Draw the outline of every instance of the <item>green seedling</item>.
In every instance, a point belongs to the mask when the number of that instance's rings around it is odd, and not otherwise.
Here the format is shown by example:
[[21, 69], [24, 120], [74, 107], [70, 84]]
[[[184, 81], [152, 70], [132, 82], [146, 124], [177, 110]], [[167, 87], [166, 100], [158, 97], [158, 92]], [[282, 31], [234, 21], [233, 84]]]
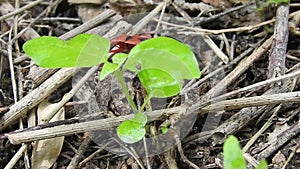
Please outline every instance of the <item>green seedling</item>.
[[289, 0], [267, 0], [267, 2], [265, 3], [269, 4], [273, 3], [278, 5], [279, 4], [287, 4], [291, 1]]
[[[246, 169], [246, 162], [243, 156], [243, 153], [240, 147], [239, 142], [237, 138], [231, 135], [226, 140], [223, 146], [224, 161], [224, 165], [225, 169]], [[262, 160], [256, 168], [257, 169], [267, 169], [267, 164], [265, 160]]]
[[166, 134], [167, 133], [169, 129], [168, 130], [168, 126], [161, 126], [160, 130], [162, 134]]
[[[39, 66], [49, 68], [78, 67], [87, 67], [104, 63], [100, 76], [101, 81], [111, 73], [115, 75], [119, 81], [126, 97], [135, 113], [136, 113], [133, 119], [122, 122], [117, 129], [117, 133], [120, 139], [126, 143], [133, 143], [137, 142], [143, 138], [146, 132], [145, 127], [148, 118], [141, 112], [152, 97], [160, 98], [164, 98], [176, 95], [179, 93], [182, 87], [183, 80], [188, 79], [200, 78], [200, 71], [194, 54], [188, 46], [171, 38], [165, 37], [158, 37], [149, 39], [138, 44], [127, 54], [121, 53], [117, 53], [113, 56], [112, 61], [108, 61], [108, 55], [110, 46], [108, 40], [97, 35], [87, 34], [81, 34], [67, 41], [63, 41], [55, 37], [42, 37], [30, 40], [24, 44], [23, 48], [26, 54]], [[137, 110], [136, 106], [130, 96], [123, 78], [124, 71], [130, 71], [135, 72], [146, 91], [148, 96], [139, 110]]]

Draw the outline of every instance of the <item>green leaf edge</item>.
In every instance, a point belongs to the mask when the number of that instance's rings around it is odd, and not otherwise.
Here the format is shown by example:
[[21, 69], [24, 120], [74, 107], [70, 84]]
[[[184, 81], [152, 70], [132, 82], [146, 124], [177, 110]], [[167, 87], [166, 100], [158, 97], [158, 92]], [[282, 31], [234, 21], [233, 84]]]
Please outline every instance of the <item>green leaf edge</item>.
[[231, 135], [225, 140], [224, 146], [223, 144], [224, 162], [224, 167], [227, 169], [246, 169], [246, 162], [243, 156], [243, 153], [240, 147], [238, 139], [235, 136]]

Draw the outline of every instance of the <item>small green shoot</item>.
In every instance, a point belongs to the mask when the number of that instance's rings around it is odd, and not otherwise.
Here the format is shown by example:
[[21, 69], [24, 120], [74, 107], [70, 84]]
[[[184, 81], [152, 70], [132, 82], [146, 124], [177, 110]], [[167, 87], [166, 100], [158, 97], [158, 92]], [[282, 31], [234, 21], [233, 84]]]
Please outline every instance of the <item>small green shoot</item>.
[[[179, 93], [181, 89], [182, 85], [184, 79], [191, 79], [200, 77], [200, 71], [194, 54], [188, 46], [177, 41], [171, 38], [163, 37], [157, 37], [144, 41], [137, 45], [132, 49], [128, 55], [127, 61], [124, 65], [124, 68], [137, 73], [140, 80], [142, 84], [145, 88], [147, 92], [148, 96], [147, 100], [149, 101], [151, 97], [164, 98], [173, 96]], [[130, 121], [125, 121], [118, 127], [118, 134], [122, 141], [129, 143], [130, 142], [134, 143], [144, 138], [139, 135], [137, 137], [133, 137], [132, 133], [133, 131], [128, 132], [124, 132], [125, 129], [128, 130], [131, 128], [137, 133], [142, 134], [144, 130], [141, 129], [142, 126], [135, 125]], [[167, 128], [162, 131], [167, 133]]]
[[159, 128], [162, 134], [166, 134], [168, 131], [171, 125], [171, 124], [170, 120], [165, 120], [160, 126]]
[[223, 147], [224, 159], [224, 165], [226, 169], [246, 169], [246, 162], [243, 156], [243, 153], [240, 147], [239, 142], [237, 138], [233, 136], [229, 136], [226, 140]]
[[166, 134], [168, 131], [168, 127], [166, 126], [162, 126], [160, 130], [161, 130], [162, 134]]
[[[238, 139], [234, 136], [231, 135], [226, 139], [224, 144], [223, 147], [224, 161], [224, 165], [225, 169], [246, 169], [246, 162], [243, 156], [243, 153], [240, 147]], [[267, 169], [267, 162], [264, 160], [262, 160], [256, 168], [257, 169]]]

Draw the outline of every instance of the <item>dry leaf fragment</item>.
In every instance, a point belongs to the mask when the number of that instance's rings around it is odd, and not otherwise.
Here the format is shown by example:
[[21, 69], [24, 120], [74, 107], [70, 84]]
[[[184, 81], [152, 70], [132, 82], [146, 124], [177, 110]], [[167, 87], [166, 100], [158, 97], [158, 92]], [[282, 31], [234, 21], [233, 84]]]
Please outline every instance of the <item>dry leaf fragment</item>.
[[136, 14], [140, 13], [144, 13], [148, 12], [154, 8], [156, 6], [153, 4], [146, 4], [140, 0], [109, 0], [109, 3], [113, 9], [117, 10], [115, 11], [121, 13], [122, 16], [127, 16]]
[[286, 161], [286, 157], [283, 155], [285, 154], [283, 154], [279, 151], [272, 159], [272, 163], [275, 164], [276, 164], [282, 167]]
[[[33, 143], [32, 160], [32, 169], [47, 169], [49, 168], [53, 165], [60, 153], [63, 145], [64, 139], [64, 137], [58, 137], [56, 138], [37, 141]], [[52, 104], [47, 101], [44, 101], [39, 104], [37, 112], [38, 116], [38, 124], [40, 124], [45, 123], [41, 120], [47, 117], [49, 112], [52, 108], [50, 107], [57, 106], [55, 105], [59, 103]], [[50, 121], [51, 122], [55, 121], [62, 120], [65, 118], [65, 112], [64, 108], [61, 108], [57, 113]]]
[[108, 1], [106, 0], [68, 0], [68, 3], [72, 4], [76, 4], [77, 6], [78, 16], [83, 20], [81, 21], [86, 22], [91, 19], [100, 14], [104, 9], [102, 5]]
[[104, 8], [101, 7], [103, 6], [91, 4], [78, 4], [77, 6], [77, 10], [78, 16], [83, 20], [81, 21], [86, 22], [91, 19], [95, 17], [104, 11]]
[[202, 2], [210, 4], [216, 8], [220, 9], [224, 9], [231, 8], [232, 6], [232, 4], [227, 0], [202, 0]]
[[300, 11], [298, 11], [292, 18], [289, 23], [289, 30], [291, 33], [291, 34], [295, 35], [300, 36], [300, 27], [299, 29], [300, 23]]
[[285, 123], [286, 124], [280, 125], [277, 124], [276, 123], [275, 128], [272, 133], [269, 133], [268, 137], [268, 141], [269, 143], [277, 140], [278, 136], [284, 132], [285, 131], [289, 129], [290, 127], [289, 125]]

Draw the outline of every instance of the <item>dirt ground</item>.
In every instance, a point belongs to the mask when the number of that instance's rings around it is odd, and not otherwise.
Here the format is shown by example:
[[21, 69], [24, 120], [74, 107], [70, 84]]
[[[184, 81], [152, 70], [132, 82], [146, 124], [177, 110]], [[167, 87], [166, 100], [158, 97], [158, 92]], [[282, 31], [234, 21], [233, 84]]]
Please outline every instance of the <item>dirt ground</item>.
[[[223, 168], [223, 158], [222, 147], [225, 140], [229, 135], [234, 135], [239, 139], [247, 164], [247, 168], [254, 168], [260, 160], [266, 159], [269, 168], [284, 168], [293, 169], [300, 168], [300, 116], [299, 112], [300, 42], [300, 4], [298, 0], [293, 0], [288, 4], [276, 4], [263, 1], [239, 0], [176, 0], [172, 1], [144, 0], [39, 0], [33, 1], [21, 0], [1, 0], [0, 5], [0, 20], [1, 24], [0, 51], [0, 168], [69, 168], [131, 169], [146, 168], [158, 169], [171, 168]], [[127, 33], [137, 44], [143, 35], [170, 37], [188, 45], [195, 54], [201, 71], [201, 78], [184, 82], [183, 88], [177, 96], [164, 99], [151, 98], [151, 105], [146, 106], [148, 120], [146, 137], [137, 144], [123, 144], [115, 134], [115, 130], [120, 122], [131, 117], [132, 111], [113, 75], [102, 81], [98, 80], [102, 65], [90, 69], [86, 68], [75, 71], [69, 68], [55, 69], [40, 68], [23, 52], [22, 47], [26, 41], [41, 36], [54, 36], [66, 40], [82, 33], [91, 33], [113, 39]], [[128, 72], [125, 77], [127, 86], [136, 104], [140, 106], [145, 98], [145, 91], [135, 74]], [[166, 135], [160, 133], [161, 125], [171, 121], [171, 126]], [[46, 117], [52, 119], [49, 123], [42, 120]], [[74, 93], [74, 87], [82, 87]], [[186, 115], [182, 115], [181, 111], [190, 112]], [[57, 115], [51, 116], [54, 111]]]

